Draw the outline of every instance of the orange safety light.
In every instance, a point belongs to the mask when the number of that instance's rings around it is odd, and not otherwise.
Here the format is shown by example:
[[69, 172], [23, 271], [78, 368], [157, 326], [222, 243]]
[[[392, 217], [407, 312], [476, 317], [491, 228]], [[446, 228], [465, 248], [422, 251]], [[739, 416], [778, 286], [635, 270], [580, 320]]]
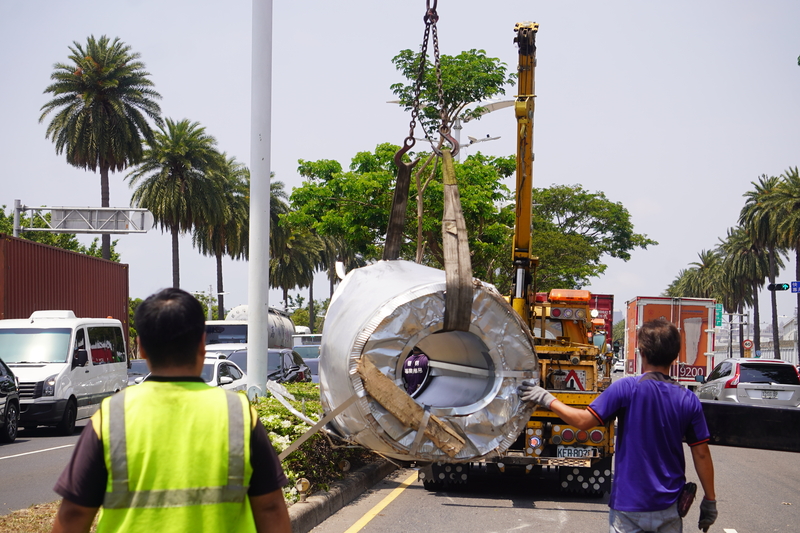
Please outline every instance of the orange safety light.
[[549, 296], [550, 302], [571, 302], [588, 303], [591, 297], [589, 291], [585, 290], [555, 289], [551, 289]]

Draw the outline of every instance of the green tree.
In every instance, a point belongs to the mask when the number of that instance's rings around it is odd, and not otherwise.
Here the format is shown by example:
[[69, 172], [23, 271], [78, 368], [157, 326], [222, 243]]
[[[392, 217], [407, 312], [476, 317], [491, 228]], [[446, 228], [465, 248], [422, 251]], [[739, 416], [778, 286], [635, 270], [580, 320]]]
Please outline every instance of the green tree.
[[160, 127], [144, 153], [142, 162], [127, 177], [132, 188], [136, 187], [132, 196], [132, 205], [149, 209], [162, 230], [169, 229], [172, 239], [172, 269], [173, 287], [180, 288], [179, 234], [191, 231], [197, 227], [224, 224], [229, 212], [223, 191], [224, 159], [215, 148], [216, 142], [199, 123], [182, 120], [177, 123], [167, 118], [165, 127]]
[[[600, 275], [606, 269], [601, 258], [608, 256], [629, 260], [632, 249], [658, 244], [644, 235], [635, 233], [629, 212], [619, 203], [611, 202], [602, 192], [590, 193], [577, 186], [554, 186], [534, 191], [535, 216], [533, 248], [540, 258], [539, 284], [543, 291], [552, 288], [578, 288], [588, 283], [588, 278]], [[289, 216], [295, 225], [313, 228], [320, 236], [340, 239], [355, 254], [369, 262], [380, 257], [391, 204], [392, 158], [396, 146], [381, 144], [372, 153], [362, 152], [354, 158], [347, 173], [336, 161], [300, 162], [299, 172], [307, 180], [293, 191], [291, 198], [293, 210]], [[513, 195], [501, 182], [515, 170], [514, 157], [492, 158], [479, 153], [468, 157], [463, 163], [454, 163], [461, 190], [461, 203], [469, 233], [469, 243], [475, 277], [494, 284], [504, 293], [510, 289], [511, 262], [509, 258], [515, 217]], [[422, 221], [421, 231], [426, 246], [420, 262], [441, 269], [444, 263], [441, 247], [441, 218], [443, 210], [443, 187], [440, 180], [435, 179], [430, 182], [424, 204], [426, 216]], [[409, 215], [406, 219], [401, 257], [415, 261], [418, 220]], [[412, 187], [411, 196], [415, 198], [416, 190]]]
[[[55, 113], [47, 128], [46, 137], [54, 142], [58, 154], [66, 152], [67, 162], [75, 167], [100, 171], [101, 185], [101, 207], [109, 207], [109, 171], [121, 171], [130, 165], [138, 163], [143, 157], [142, 138], [152, 142], [153, 134], [146, 117], [161, 125], [160, 106], [154, 101], [162, 97], [155, 91], [138, 53], [131, 52], [131, 48], [116, 37], [112, 42], [104, 35], [98, 40], [91, 35], [84, 46], [76, 41], [70, 49], [69, 63], [56, 63], [51, 78], [54, 82], [43, 91], [55, 97], [41, 108], [40, 124], [51, 113]], [[111, 259], [110, 235], [102, 235], [102, 258]]]
[[636, 233], [628, 210], [620, 203], [609, 200], [603, 192], [588, 192], [579, 185], [554, 185], [548, 188], [534, 188], [532, 196], [534, 206], [532, 223], [533, 227], [532, 249], [539, 258], [538, 281], [538, 290], [548, 290], [554, 288], [580, 288], [589, 283], [589, 278], [600, 276], [607, 267], [602, 261], [605, 256], [629, 260], [632, 250], [659, 244], [645, 235]]
[[[381, 144], [372, 152], [361, 152], [353, 158], [349, 172], [344, 172], [339, 164], [333, 161], [300, 162], [299, 171], [307, 180], [293, 191], [291, 198], [293, 210], [289, 217], [295, 227], [312, 227], [319, 236], [338, 239], [347, 249], [347, 257], [367, 261], [380, 259], [392, 201], [393, 164], [392, 159], [397, 147], [389, 144]], [[461, 186], [461, 201], [467, 226], [470, 230], [470, 248], [473, 254], [473, 268], [476, 276], [492, 283], [501, 278], [499, 271], [507, 267], [514, 214], [510, 193], [500, 180], [508, 175], [509, 158], [490, 158], [478, 154], [470, 156], [463, 164], [456, 163], [455, 168]], [[421, 226], [426, 248], [421, 262], [440, 269], [444, 263], [441, 241], [441, 221], [443, 210], [443, 187], [440, 180], [432, 180], [424, 202], [426, 217]], [[411, 261], [416, 259], [417, 219], [412, 216], [413, 211], [409, 208], [404, 229], [404, 243], [400, 256]], [[412, 187], [412, 198], [417, 191]]]
[[[778, 270], [778, 258], [783, 252], [777, 230], [778, 220], [788, 215], [775, 202], [775, 192], [780, 182], [779, 178], [762, 175], [757, 182], [751, 182], [754, 188], [744, 194], [746, 200], [739, 217], [739, 224], [745, 228], [752, 236], [754, 243], [762, 253], [766, 250], [769, 261], [769, 283], [774, 285]], [[771, 294], [772, 328], [774, 352], [775, 358], [780, 358], [779, 334], [778, 325], [777, 300], [774, 290]]]
[[[424, 63], [424, 73], [418, 95], [417, 83], [422, 55], [404, 49], [392, 61], [408, 82], [392, 84], [391, 88], [407, 111], [417, 110], [424, 134], [437, 149], [444, 143], [438, 129], [443, 125], [460, 127], [460, 123], [479, 118], [488, 111], [479, 103], [505, 93], [505, 87], [514, 81], [516, 74], [507, 74], [507, 66], [496, 58], [487, 57], [485, 51], [472, 49], [455, 56], [442, 55], [440, 60], [441, 90], [438, 83], [436, 70], [426, 57]], [[406, 213], [405, 217], [417, 217], [416, 250], [415, 260], [420, 263], [424, 262], [425, 246], [433, 243], [424, 235], [425, 217], [432, 218], [424, 201], [429, 185], [437, 178], [441, 180], [440, 157], [436, 157], [436, 150], [423, 155], [426, 161], [413, 173], [416, 186], [416, 212], [412, 214]], [[394, 186], [403, 189], [408, 189], [408, 183], [401, 180]], [[406, 154], [403, 158], [407, 165], [413, 165], [410, 158], [411, 154]], [[459, 192], [463, 195], [467, 185], [459, 184]], [[392, 164], [391, 171], [400, 179], [400, 175]], [[402, 206], [398, 205], [398, 213], [402, 213]], [[473, 258], [473, 265], [480, 258]]]
[[[452, 57], [443, 53], [440, 57], [444, 112], [449, 125], [457, 118], [467, 121], [480, 118], [487, 110], [479, 106], [480, 102], [505, 94], [505, 88], [514, 82], [517, 74], [508, 72], [507, 65], [496, 58], [488, 57], [485, 51], [473, 49]], [[427, 134], [435, 139], [441, 119], [436, 73], [430, 61], [426, 59], [425, 75], [419, 100], [420, 110], [420, 121]], [[408, 112], [414, 108], [415, 87], [420, 61], [420, 53], [405, 49], [391, 60], [396, 68], [407, 79], [406, 83], [397, 83], [390, 86], [392, 92], [400, 98], [400, 103]]]
[[249, 243], [249, 170], [241, 163], [237, 162], [234, 157], [228, 158], [223, 154], [225, 162], [221, 170], [221, 191], [224, 202], [227, 206], [224, 220], [218, 222], [195, 226], [193, 233], [193, 245], [205, 255], [214, 256], [216, 265], [217, 299], [217, 319], [224, 320], [224, 309], [223, 256], [227, 255], [233, 259], [241, 259], [246, 257]]
[[129, 298], [129, 315], [128, 319], [129, 331], [129, 342], [128, 344], [130, 352], [134, 358], [138, 358], [138, 346], [137, 342], [138, 334], [135, 325], [134, 315], [137, 308], [144, 300], [140, 298]]
[[722, 265], [723, 259], [719, 250], [702, 250], [698, 255], [699, 261], [690, 263], [689, 268], [680, 271], [677, 277], [669, 286], [665, 292], [664, 296], [677, 297], [714, 298], [721, 302], [723, 298], [722, 287], [723, 266]]
[[[726, 280], [725, 285], [734, 291], [743, 290], [742, 302], [753, 309], [754, 317], [754, 339], [756, 352], [761, 349], [760, 339], [761, 333], [760, 326], [759, 291], [763, 286], [769, 272], [769, 259], [759, 249], [750, 232], [743, 228], [737, 227], [728, 230], [727, 238], [722, 242], [721, 247], [724, 253], [724, 267]], [[778, 268], [783, 268], [783, 263], [780, 256], [776, 258]], [[744, 338], [741, 330], [739, 338]]]
[[[800, 174], [797, 166], [786, 170], [780, 177], [780, 181], [773, 194], [768, 198], [767, 203], [778, 212], [776, 230], [778, 242], [782, 248], [793, 249], [795, 253], [795, 280], [800, 280]], [[800, 320], [800, 293], [796, 294], [796, 321]], [[800, 352], [800, 336], [798, 336], [797, 343], [798, 354]]]
[[279, 238], [272, 239], [270, 244], [271, 252], [269, 279], [270, 287], [282, 289], [284, 308], [289, 306], [288, 291], [297, 287], [304, 288], [310, 286], [313, 282], [313, 277], [319, 263], [319, 259], [324, 247], [322, 242], [312, 229], [302, 226], [292, 226], [287, 217], [280, 217], [278, 224], [280, 231], [276, 233]]
[[[612, 341], [619, 341], [620, 345], [624, 346], [625, 342], [625, 327], [626, 323], [624, 319], [619, 321], [613, 325], [612, 336]], [[624, 357], [624, 355], [620, 354], [620, 357]]]

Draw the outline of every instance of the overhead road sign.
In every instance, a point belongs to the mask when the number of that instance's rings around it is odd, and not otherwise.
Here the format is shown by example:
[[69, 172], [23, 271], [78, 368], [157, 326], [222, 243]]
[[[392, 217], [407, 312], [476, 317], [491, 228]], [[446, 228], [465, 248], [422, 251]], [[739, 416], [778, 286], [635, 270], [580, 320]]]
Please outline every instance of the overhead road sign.
[[[15, 200], [14, 236], [18, 237], [20, 231], [41, 231], [53, 233], [94, 234], [114, 234], [145, 233], [154, 226], [154, 217], [147, 209], [126, 207], [127, 208], [103, 207], [99, 208], [87, 207], [33, 207], [22, 205], [19, 200]], [[37, 218], [43, 223], [43, 227], [32, 227], [22, 226], [20, 214], [28, 211], [30, 220]]]

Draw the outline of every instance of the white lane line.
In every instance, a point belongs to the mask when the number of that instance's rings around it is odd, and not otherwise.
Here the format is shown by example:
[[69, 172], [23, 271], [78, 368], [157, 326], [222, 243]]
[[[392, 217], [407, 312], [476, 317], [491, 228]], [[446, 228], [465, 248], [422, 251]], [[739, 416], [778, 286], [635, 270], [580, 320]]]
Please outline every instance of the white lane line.
[[64, 445], [56, 447], [29, 452], [13, 455], [0, 457], [0, 460], [14, 458], [34, 454], [50, 451], [71, 447], [75, 446], [75, 444], [67, 444], [69, 445]]

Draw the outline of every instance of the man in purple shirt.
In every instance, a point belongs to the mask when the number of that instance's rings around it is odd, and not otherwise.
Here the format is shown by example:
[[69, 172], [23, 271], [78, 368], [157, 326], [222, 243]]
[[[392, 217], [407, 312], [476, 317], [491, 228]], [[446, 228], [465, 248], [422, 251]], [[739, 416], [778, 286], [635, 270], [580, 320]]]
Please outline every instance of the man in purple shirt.
[[643, 375], [618, 379], [585, 410], [567, 406], [534, 382], [526, 381], [518, 388], [522, 400], [534, 402], [553, 411], [568, 423], [582, 429], [587, 429], [617, 417], [618, 425], [614, 478], [610, 500], [610, 533], [633, 533], [640, 532], [681, 533], [682, 521], [677, 509], [677, 502], [685, 481], [685, 464], [682, 443], [684, 439], [690, 447], [694, 465], [705, 495], [700, 506], [699, 528], [707, 531], [717, 518], [713, 465], [708, 445], [710, 436], [700, 402], [692, 392], [681, 387], [669, 377], [669, 368], [680, 353], [681, 334], [673, 324], [661, 318], [643, 324], [637, 333], [643, 370]]

